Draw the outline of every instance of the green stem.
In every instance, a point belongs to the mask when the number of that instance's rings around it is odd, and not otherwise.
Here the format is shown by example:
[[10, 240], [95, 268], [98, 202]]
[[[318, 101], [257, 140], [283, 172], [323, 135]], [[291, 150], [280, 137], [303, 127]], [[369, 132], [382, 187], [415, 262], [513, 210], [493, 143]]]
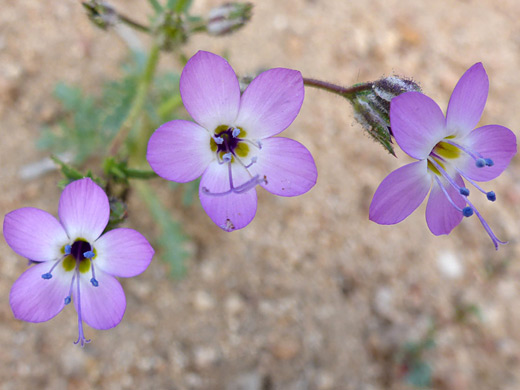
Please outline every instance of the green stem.
[[120, 14], [118, 14], [118, 16], [119, 20], [130, 27], [131, 27], [142, 32], [148, 33], [152, 32], [150, 28], [132, 20], [132, 19], [129, 18]]
[[309, 78], [303, 78], [305, 87], [306, 86], [324, 90], [347, 98], [352, 98], [356, 93], [368, 90], [372, 88], [373, 83], [369, 82], [355, 85], [347, 88], [336, 85], [331, 83]]
[[173, 95], [172, 97], [160, 104], [157, 110], [158, 113], [161, 118], [164, 118], [168, 116], [173, 110], [182, 105], [182, 100], [180, 95]]
[[159, 45], [155, 44], [150, 51], [145, 69], [142, 75], [128, 115], [118, 132], [114, 138], [109, 149], [111, 155], [116, 155], [123, 144], [136, 121], [138, 120], [144, 106], [150, 85], [153, 80], [159, 59], [160, 49]]
[[160, 177], [153, 171], [147, 171], [129, 168], [125, 171], [127, 178], [144, 179], [150, 179]]

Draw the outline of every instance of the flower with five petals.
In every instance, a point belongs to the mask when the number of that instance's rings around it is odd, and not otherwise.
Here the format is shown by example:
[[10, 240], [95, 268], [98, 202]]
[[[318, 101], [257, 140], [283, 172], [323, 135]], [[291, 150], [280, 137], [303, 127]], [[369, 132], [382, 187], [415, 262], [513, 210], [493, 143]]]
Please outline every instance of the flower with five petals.
[[475, 128], [481, 117], [488, 94], [489, 84], [488, 77], [481, 63], [477, 63], [465, 72], [457, 84], [451, 96], [445, 117], [439, 107], [433, 100], [419, 92], [408, 92], [392, 99], [390, 110], [390, 123], [396, 141], [402, 150], [417, 161], [404, 166], [389, 174], [383, 181], [375, 192], [370, 208], [370, 219], [380, 224], [394, 224], [403, 220], [419, 206], [430, 191], [426, 212], [426, 219], [429, 228], [434, 235], [448, 234], [466, 217], [476, 214], [497, 249], [499, 244], [505, 243], [498, 239], [480, 213], [469, 199], [470, 190], [465, 187], [464, 180], [470, 183], [479, 191], [486, 194], [488, 200], [495, 201], [497, 197], [493, 191], [485, 191], [475, 182], [484, 182], [494, 179], [504, 171], [517, 150], [516, 136], [509, 129], [498, 125], [487, 125]]
[[299, 71], [281, 68], [271, 69], [262, 73], [251, 82], [242, 94], [238, 80], [231, 66], [221, 57], [208, 52], [199, 51], [187, 62], [180, 79], [180, 92], [185, 107], [195, 121], [176, 120], [163, 124], [153, 134], [148, 143], [147, 159], [154, 171], [165, 179], [181, 183], [191, 181], [201, 176], [199, 195], [204, 210], [217, 225], [227, 231], [241, 229], [250, 223], [256, 213], [257, 203], [256, 185], [260, 185], [271, 193], [282, 196], [295, 196], [305, 193], [313, 187], [317, 178], [317, 170], [310, 152], [301, 144], [291, 139], [274, 136], [282, 132], [294, 121], [302, 105], [304, 96], [303, 79]]
[[79, 336], [76, 342], [82, 345], [90, 341], [85, 338], [83, 330], [83, 321], [95, 329], [109, 329], [119, 324], [126, 310], [126, 299], [122, 288], [116, 277], [132, 277], [144, 271], [150, 264], [154, 251], [144, 236], [130, 228], [118, 228], [102, 234], [109, 220], [110, 209], [108, 199], [104, 191], [88, 177], [72, 182], [64, 188], [59, 203], [59, 222], [54, 216], [40, 209], [27, 207], [14, 210], [5, 216], [3, 227], [4, 236], [9, 246], [18, 254], [29, 259], [33, 265], [24, 272], [12, 286], [9, 299], [14, 316], [18, 319], [30, 322], [44, 322], [54, 317], [67, 305], [73, 302], [77, 312]]

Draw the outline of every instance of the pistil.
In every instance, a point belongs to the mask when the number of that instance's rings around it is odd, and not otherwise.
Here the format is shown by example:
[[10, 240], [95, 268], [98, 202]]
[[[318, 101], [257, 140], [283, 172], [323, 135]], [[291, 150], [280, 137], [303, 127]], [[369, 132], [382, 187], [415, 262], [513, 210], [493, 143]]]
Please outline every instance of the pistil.
[[87, 340], [84, 335], [82, 318], [81, 309], [80, 283], [80, 280], [79, 269], [76, 269], [75, 273], [76, 273], [77, 284], [76, 282], [77, 289], [77, 302], [78, 324], [78, 332], [79, 332], [77, 341], [73, 344], [78, 344], [79, 342], [82, 347], [87, 343], [88, 343], [92, 340], [89, 339]]
[[494, 245], [496, 250], [498, 250], [498, 244], [502, 244], [503, 245], [507, 244], [507, 241], [502, 241], [498, 239], [488, 224], [482, 216], [471, 202], [467, 199], [466, 200], [479, 219], [479, 220], [491, 239], [492, 239]]

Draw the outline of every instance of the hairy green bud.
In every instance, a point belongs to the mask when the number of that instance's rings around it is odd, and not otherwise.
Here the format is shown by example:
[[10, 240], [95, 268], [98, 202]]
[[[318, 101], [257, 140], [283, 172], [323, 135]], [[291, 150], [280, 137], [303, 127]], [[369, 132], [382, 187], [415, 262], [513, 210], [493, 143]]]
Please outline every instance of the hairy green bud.
[[390, 76], [376, 81], [372, 83], [372, 88], [358, 92], [353, 97], [349, 98], [354, 107], [354, 111], [355, 119], [360, 123], [370, 136], [383, 145], [386, 150], [393, 155], [395, 155], [392, 144], [392, 133], [389, 116], [391, 100], [395, 97], [403, 93], [413, 91], [421, 92], [419, 85], [412, 80], [396, 76]]

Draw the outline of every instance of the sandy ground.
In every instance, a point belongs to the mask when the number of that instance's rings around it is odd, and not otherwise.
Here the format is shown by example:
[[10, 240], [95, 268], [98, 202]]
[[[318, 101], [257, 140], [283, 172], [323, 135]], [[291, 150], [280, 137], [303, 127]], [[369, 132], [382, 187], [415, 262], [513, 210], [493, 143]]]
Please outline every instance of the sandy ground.
[[[409, 161], [401, 152], [396, 160], [363, 135], [346, 101], [320, 91], [307, 90], [302, 112], [285, 134], [305, 144], [313, 152], [319, 171], [318, 185], [305, 196], [285, 200], [260, 191], [257, 218], [244, 230], [228, 234], [217, 229], [197, 204], [182, 210], [178, 199], [169, 196], [166, 184], [158, 180], [153, 186], [183, 224], [194, 243], [187, 277], [177, 282], [168, 278], [165, 264], [157, 256], [147, 271], [138, 277], [122, 281], [128, 300], [126, 316], [118, 327], [109, 331], [85, 330], [93, 342], [83, 349], [73, 345], [77, 330], [75, 313], [70, 307], [53, 320], [37, 325], [14, 320], [8, 301], [9, 289], [27, 264], [0, 239], [0, 389], [200, 389], [249, 390], [410, 389], [402, 377], [407, 368], [397, 361], [404, 344], [424, 339], [435, 322], [435, 347], [425, 352], [424, 359], [432, 368], [434, 389], [470, 390], [520, 389], [520, 361], [519, 240], [520, 162], [517, 157], [501, 177], [485, 187], [496, 191], [498, 202], [476, 202], [499, 237], [511, 241], [497, 252], [476, 218], [466, 220], [448, 237], [433, 237], [424, 221], [424, 205], [398, 226], [384, 227], [368, 221], [368, 204], [378, 184], [391, 170]], [[482, 60], [490, 79], [490, 94], [481, 124], [501, 123], [519, 134], [520, 68], [520, 3], [512, 0], [442, 1], [392, 0], [265, 0], [256, 2], [253, 21], [238, 34], [224, 38], [194, 37], [184, 51], [189, 57], [200, 49], [229, 54], [229, 60], [239, 74], [277, 66], [299, 69], [304, 75], [347, 85], [395, 73], [414, 77], [444, 109], [457, 79], [474, 63]], [[24, 206], [40, 207], [56, 214], [60, 190], [55, 186], [60, 176], [55, 173], [29, 181], [21, 180], [19, 168], [47, 156], [33, 146], [42, 126], [60, 108], [51, 96], [53, 87], [60, 79], [97, 92], [102, 81], [115, 76], [127, 48], [114, 33], [105, 33], [90, 25], [78, 1], [7, 0], [0, 14], [0, 169], [0, 213]], [[137, 197], [133, 196], [128, 224], [153, 239], [156, 228]], [[115, 3], [142, 22], [146, 22], [147, 1], [119, 1]], [[207, 12], [217, 1], [195, 0], [194, 11]], [[172, 56], [162, 56], [161, 68], [179, 67]], [[478, 308], [480, 316], [459, 314], [472, 305]]]

